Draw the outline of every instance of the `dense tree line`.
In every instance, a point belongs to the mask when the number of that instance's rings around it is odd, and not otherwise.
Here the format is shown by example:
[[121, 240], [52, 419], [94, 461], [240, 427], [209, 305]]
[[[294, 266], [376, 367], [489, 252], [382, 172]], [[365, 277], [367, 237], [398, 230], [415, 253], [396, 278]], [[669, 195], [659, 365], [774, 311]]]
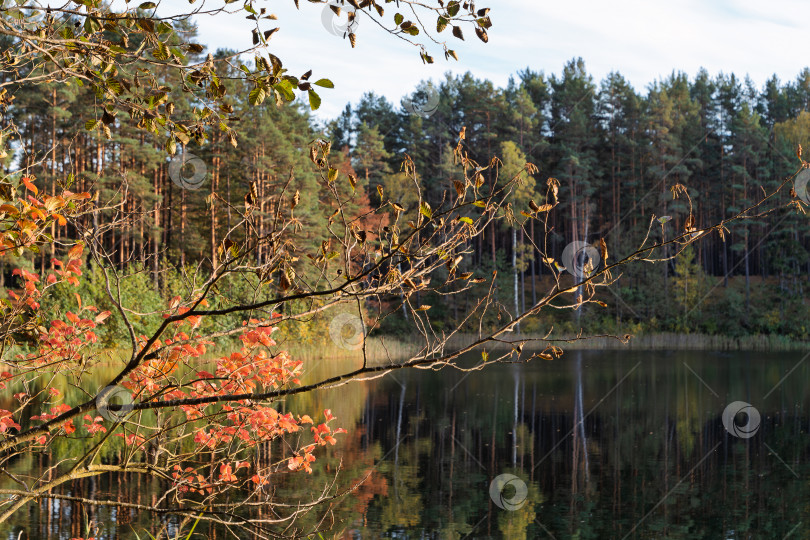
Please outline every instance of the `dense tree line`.
[[[473, 256], [462, 262], [465, 269], [487, 275], [498, 269], [498, 294], [506, 309], [531, 307], [536, 301], [551, 270], [530, 245], [542, 243], [558, 259], [571, 241], [595, 242], [603, 237], [614, 254], [628, 253], [643, 239], [653, 215], [681, 231], [690, 212], [687, 198], [673, 198], [672, 185], [686, 185], [697, 228], [732, 216], [797, 169], [796, 146], [810, 139], [810, 70], [804, 69], [795, 81], [783, 83], [773, 76], [762, 88], [732, 75], [674, 73], [639, 93], [617, 72], [596, 83], [580, 58], [567, 63], [560, 74], [521, 70], [504, 89], [468, 74], [422, 83], [398, 106], [370, 92], [325, 126], [316, 125], [303, 103], [250, 105], [246, 84], [221, 72], [229, 117], [240, 133], [235, 146], [229, 130], [214, 131], [203, 145], [179, 142], [174, 162], [166, 157], [165, 141], [117, 120], [91, 123], [101, 116], [96, 95], [83, 87], [43, 83], [18, 93], [9, 111], [19, 129], [20, 145], [5, 158], [5, 167], [22, 164], [53, 192], [68, 179], [74, 190], [93, 192], [100, 211], [86, 220], [126, 219], [127, 226], [104, 231], [104, 244], [123, 268], [144, 266], [158, 295], [166, 286], [165, 270], [217, 261], [222, 240], [230, 234], [236, 208], [252, 200], [260, 223], [272, 221], [281, 190], [300, 193], [295, 234], [300, 257], [318, 254], [335, 208], [327, 204], [308, 150], [313, 139], [325, 138], [342, 157], [341, 174], [354, 173], [355, 185], [342, 181], [340, 188], [352, 211], [377, 225], [386, 225], [372, 212], [381, 202], [379, 189], [405, 209], [405, 220], [419, 213], [415, 190], [409, 188], [401, 166], [406, 156], [413, 161], [427, 203], [439, 208], [459, 173], [452, 147], [464, 127], [466, 150], [481, 164], [498, 154], [501, 161], [483, 172], [482, 181], [492, 183], [516, 173], [527, 160], [540, 169], [525, 180], [512, 198], [515, 221], [499, 220], [475, 240]], [[723, 236], [712, 234], [669, 264], [632, 266], [603, 298], [609, 308], [588, 306], [575, 314], [555, 313], [538, 317], [521, 330], [545, 332], [551, 325], [568, 332], [580, 326], [619, 332], [643, 329], [737, 334], [763, 332], [805, 337], [804, 274], [810, 267], [805, 216], [784, 209], [735, 223]], [[549, 236], [541, 239], [543, 223], [519, 212], [544, 203], [547, 177], [558, 178], [560, 205], [548, 214]], [[432, 315], [438, 325], [454, 325], [464, 310], [464, 298], [449, 298], [435, 303]], [[47, 269], [56, 247], [29, 260], [2, 260], [6, 276], [17, 265]], [[206, 114], [180, 93], [167, 96], [176, 117]], [[396, 316], [386, 323], [391, 331], [398, 330]], [[71, 236], [74, 232], [54, 229], [54, 234]], [[188, 184], [202, 170], [199, 185]], [[226, 58], [228, 51], [217, 51], [215, 58]]]
[[[559, 179], [561, 207], [549, 216], [549, 252], [560, 258], [565, 246], [574, 241], [595, 243], [602, 237], [619, 256], [633, 251], [646, 233], [652, 215], [682, 231], [690, 212], [688, 198], [673, 198], [672, 185], [685, 185], [694, 208], [695, 229], [733, 216], [798, 169], [797, 146], [810, 141], [810, 70], [804, 69], [795, 81], [782, 83], [774, 76], [760, 89], [749, 79], [742, 80], [732, 74], [711, 75], [703, 69], [693, 78], [674, 72], [640, 92], [617, 72], [596, 83], [580, 58], [567, 63], [559, 75], [529, 69], [519, 72], [504, 89], [470, 75], [448, 76], [436, 84], [422, 82], [402, 109], [371, 93], [349, 107], [330, 126], [335, 145], [350, 147], [353, 165], [365, 173], [371, 187], [380, 182], [388, 189], [397, 189], [396, 166], [406, 153], [425, 174], [423, 182], [431, 204], [439, 204], [454, 170], [448, 147], [456, 130], [466, 127], [468, 150], [483, 162], [494, 153], [501, 157], [503, 172], [526, 160], [540, 168], [514, 196], [515, 211], [528, 208], [530, 199], [542, 204], [548, 176]], [[765, 211], [758, 220], [739, 222], [722, 234], [710, 235], [670, 263], [656, 266], [644, 265], [629, 268], [605, 300], [611, 306], [606, 310], [591, 306], [581, 324], [612, 330], [635, 328], [738, 334], [771, 331], [806, 338], [804, 295], [808, 258], [807, 220], [801, 213]], [[503, 303], [511, 307], [511, 271], [518, 270], [520, 306], [535, 302], [550, 271], [546, 263], [532, 252], [529, 240], [540, 241], [541, 222], [522, 217], [522, 227], [494, 224], [477, 246], [470, 268], [497, 269], [506, 274], [501, 283]], [[409, 114], [409, 101], [421, 101], [424, 114]], [[555, 319], [550, 317], [530, 329], [544, 332]], [[808, 199], [799, 185], [798, 200]], [[445, 305], [451, 321], [453, 305]]]

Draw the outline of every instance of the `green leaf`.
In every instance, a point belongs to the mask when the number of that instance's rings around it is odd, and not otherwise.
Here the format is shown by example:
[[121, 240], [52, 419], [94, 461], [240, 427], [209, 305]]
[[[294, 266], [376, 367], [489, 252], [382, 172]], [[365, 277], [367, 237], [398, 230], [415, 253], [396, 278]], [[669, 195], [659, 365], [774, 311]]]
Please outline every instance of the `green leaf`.
[[427, 202], [422, 202], [421, 206], [420, 207], [420, 213], [426, 217], [427, 219], [431, 219], [432, 217], [432, 211], [430, 207]]
[[168, 59], [170, 55], [168, 46], [164, 42], [159, 42], [157, 48], [153, 49], [152, 54], [156, 59], [164, 61]]
[[199, 523], [203, 514], [204, 513], [200, 513], [197, 519], [194, 523], [188, 535], [185, 540], [191, 540], [193, 534], [196, 527]]
[[316, 110], [320, 107], [321, 103], [321, 99], [317, 93], [313, 90], [311, 88], [308, 92], [309, 99], [311, 110]]
[[175, 155], [176, 153], [176, 149], [177, 145], [175, 140], [174, 137], [170, 137], [167, 141], [165, 147], [166, 152], [170, 155]]
[[293, 91], [292, 83], [288, 80], [284, 79], [279, 82], [275, 87], [275, 88], [281, 92], [283, 96], [286, 101], [292, 101], [295, 99], [295, 95]]
[[142, 9], [145, 10], [150, 9], [154, 9], [156, 6], [155, 2], [151, 2], [147, 1], [139, 5], [138, 9]]
[[154, 24], [152, 20], [147, 18], [139, 18], [137, 21], [137, 25], [143, 30], [149, 33], [154, 33]]
[[334, 85], [331, 80], [323, 78], [313, 83], [314, 85], [326, 88], [333, 89]]
[[[105, 82], [108, 89], [118, 95], [123, 94], [123, 88], [119, 81], [113, 78], [108, 78]], [[163, 96], [165, 99], [165, 94]]]
[[394, 21], [396, 25], [400, 25], [403, 22], [404, 18], [400, 13], [396, 13], [394, 17]]
[[441, 32], [447, 27], [448, 21], [445, 17], [439, 16], [437, 22], [437, 32]]
[[253, 89], [249, 94], [249, 103], [254, 106], [256, 106], [262, 103], [266, 97], [266, 90], [260, 86]]
[[454, 0], [454, 1], [449, 2], [447, 6], [447, 12], [450, 17], [455, 17], [458, 13], [460, 9], [460, 5], [459, 2]]
[[486, 205], [485, 201], [481, 200], [478, 200], [473, 202], [473, 205], [478, 207], [485, 208], [486, 206]]
[[84, 24], [84, 28], [86, 33], [91, 34], [96, 32], [101, 29], [101, 24], [96, 18], [92, 17], [86, 17]]
[[278, 75], [282, 68], [282, 63], [279, 58], [272, 54], [268, 53], [268, 57], [271, 63], [274, 75]]
[[172, 132], [176, 139], [183, 143], [184, 144], [188, 144], [190, 140], [190, 138], [187, 134], [182, 132], [183, 131], [174, 131]]
[[95, 129], [99, 122], [99, 120], [93, 119], [89, 120], [85, 123], [85, 128], [89, 131], [91, 131]]
[[328, 171], [328, 181], [331, 183], [335, 181], [337, 179], [338, 175], [338, 170], [334, 168], [330, 167]]
[[157, 29], [157, 33], [162, 34], [174, 34], [173, 27], [165, 22], [166, 21], [162, 21], [158, 24]]
[[185, 63], [186, 59], [186, 57], [180, 49], [176, 47], [170, 47], [169, 49], [172, 55], [174, 56], [183, 63]]

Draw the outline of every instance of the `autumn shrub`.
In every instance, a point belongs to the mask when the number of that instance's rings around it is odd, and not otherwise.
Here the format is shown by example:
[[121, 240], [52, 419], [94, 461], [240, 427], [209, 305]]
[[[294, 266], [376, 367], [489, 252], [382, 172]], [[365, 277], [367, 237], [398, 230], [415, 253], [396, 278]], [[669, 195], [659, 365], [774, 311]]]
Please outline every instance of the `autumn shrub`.
[[[149, 334], [155, 331], [159, 323], [154, 314], [158, 312], [164, 304], [164, 300], [150, 277], [149, 272], [140, 265], [131, 265], [119, 272], [119, 279], [111, 279], [111, 292], [120, 304], [127, 307], [130, 322], [137, 334]], [[95, 306], [102, 310], [118, 311], [108, 295], [104, 271], [98, 265], [93, 265], [76, 287], [67, 283], [58, 283], [42, 297], [43, 312], [54, 318], [64, 317], [67, 312], [81, 309], [83, 303]], [[98, 331], [99, 345], [106, 347], [113, 347], [127, 340], [127, 331], [120, 319], [116, 317]]]

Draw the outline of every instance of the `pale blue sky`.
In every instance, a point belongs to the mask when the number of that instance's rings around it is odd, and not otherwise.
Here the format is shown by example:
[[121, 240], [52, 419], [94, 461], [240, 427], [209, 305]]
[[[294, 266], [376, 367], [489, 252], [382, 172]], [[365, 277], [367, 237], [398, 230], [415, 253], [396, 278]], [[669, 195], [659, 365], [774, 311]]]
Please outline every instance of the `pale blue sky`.
[[[366, 17], [359, 18], [357, 49], [351, 49], [348, 42], [328, 32], [320, 22], [324, 5], [301, 0], [297, 11], [292, 0], [256, 2], [278, 16], [279, 30], [270, 40], [270, 51], [282, 58], [296, 76], [311, 68], [315, 77], [329, 77], [337, 88], [321, 92], [323, 101], [318, 118], [335, 117], [349, 101], [355, 102], [364, 91], [373, 89], [398, 105], [400, 97], [413, 90], [420, 79], [441, 79], [446, 71], [472, 73], [502, 86], [513, 73], [528, 66], [537, 71], [559, 73], [565, 61], [580, 55], [597, 81], [613, 70], [621, 72], [638, 90], [678, 69], [692, 76], [703, 66], [712, 74], [733, 72], [743, 79], [747, 73], [759, 87], [774, 72], [783, 80], [792, 79], [810, 62], [807, 37], [810, 24], [804, 16], [807, 4], [796, 0], [672, 0], [667, 2], [635, 0], [538, 1], [534, 0], [494, 0], [489, 4], [478, 0], [477, 7], [490, 7], [493, 26], [489, 31], [489, 44], [481, 43], [470, 30], [462, 43], [449, 37], [449, 30], [441, 34], [459, 54], [460, 61], [445, 61], [439, 46], [430, 49], [437, 63], [423, 66], [416, 48], [387, 34]], [[201, 42], [212, 47], [246, 48], [251, 44], [250, 24], [243, 16], [197, 17]], [[188, 8], [187, 0], [165, 0], [159, 10]], [[393, 3], [385, 5], [388, 23], [395, 9]], [[208, 0], [206, 7], [222, 4]]]

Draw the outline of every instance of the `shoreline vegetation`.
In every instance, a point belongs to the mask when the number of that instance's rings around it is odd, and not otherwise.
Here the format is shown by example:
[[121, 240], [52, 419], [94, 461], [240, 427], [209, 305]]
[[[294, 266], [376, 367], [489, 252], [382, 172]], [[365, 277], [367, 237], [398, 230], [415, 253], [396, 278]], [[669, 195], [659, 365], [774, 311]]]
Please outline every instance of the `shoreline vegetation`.
[[[540, 351], [550, 344], [555, 344], [565, 351], [576, 350], [609, 350], [660, 351], [696, 350], [705, 351], [758, 351], [767, 352], [807, 350], [810, 346], [808, 342], [795, 340], [785, 336], [775, 335], [756, 335], [733, 337], [721, 335], [691, 334], [668, 332], [633, 335], [626, 344], [613, 337], [597, 337], [568, 342], [561, 338], [553, 342], [529, 342], [523, 347], [523, 351]], [[418, 352], [418, 344], [416, 340], [403, 339], [402, 337], [373, 337], [367, 340], [366, 350], [369, 358], [373, 361], [389, 357], [393, 360], [406, 358], [410, 355]], [[289, 344], [288, 348], [293, 357], [305, 361], [325, 358], [332, 359], [362, 359], [362, 349], [346, 350], [329, 343], [319, 344]], [[473, 334], [462, 334], [453, 337], [447, 344], [452, 349], [468, 346], [476, 340]], [[507, 350], [510, 346], [505, 343], [500, 346], [487, 345], [487, 350]], [[519, 334], [521, 338], [540, 339], [540, 335]], [[517, 335], [508, 337], [513, 340]]]
[[[602, 336], [566, 342], [566, 338], [557, 338], [553, 341], [529, 341], [523, 346], [524, 351], [541, 351], [551, 345], [556, 345], [565, 351], [584, 350], [683, 351], [704, 351], [775, 352], [802, 351], [810, 349], [810, 343], [779, 335], [753, 335], [736, 337], [695, 333], [689, 334], [670, 332], [659, 332], [633, 335], [626, 344], [613, 337]], [[286, 350], [293, 359], [304, 361], [305, 371], [310, 371], [317, 362], [342, 360], [353, 361], [360, 365], [363, 357], [363, 349], [345, 349], [328, 340], [303, 343], [290, 340], [279, 342], [279, 350]], [[410, 339], [401, 336], [374, 336], [366, 340], [366, 353], [370, 363], [374, 365], [389, 360], [393, 363], [398, 360], [405, 360], [419, 352], [418, 335]], [[447, 346], [450, 351], [469, 346], [477, 339], [471, 334], [457, 334], [448, 341]], [[123, 363], [124, 358], [115, 356], [114, 352], [108, 349], [99, 354], [108, 355], [108, 360], [96, 365], [96, 369]], [[216, 347], [202, 360], [203, 364], [223, 355], [227, 355], [235, 349], [226, 347]], [[494, 345], [490, 343], [485, 350], [504, 352], [511, 346], [504, 343]], [[509, 336], [505, 339], [522, 338], [540, 340], [543, 336], [523, 333]], [[545, 361], [538, 358], [531, 361]]]

